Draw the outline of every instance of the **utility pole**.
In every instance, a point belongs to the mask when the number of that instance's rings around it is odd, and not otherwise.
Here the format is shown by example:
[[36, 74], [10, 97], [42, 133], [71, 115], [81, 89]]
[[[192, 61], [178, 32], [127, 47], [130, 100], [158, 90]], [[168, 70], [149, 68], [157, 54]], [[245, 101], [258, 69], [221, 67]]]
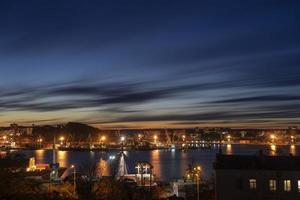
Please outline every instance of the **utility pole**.
[[73, 184], [73, 194], [75, 198], [76, 190], [76, 170], [75, 165], [71, 165], [71, 167], [74, 171]]

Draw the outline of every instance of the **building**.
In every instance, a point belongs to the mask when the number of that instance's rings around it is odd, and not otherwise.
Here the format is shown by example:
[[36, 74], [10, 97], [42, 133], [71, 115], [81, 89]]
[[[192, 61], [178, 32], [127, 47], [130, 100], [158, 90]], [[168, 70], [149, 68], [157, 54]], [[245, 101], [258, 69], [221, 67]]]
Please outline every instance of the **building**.
[[29, 164], [27, 168], [26, 169], [27, 172], [40, 171], [47, 170], [51, 169], [50, 168], [49, 164], [38, 164], [35, 162], [35, 158], [33, 157], [29, 159]]
[[293, 200], [300, 199], [300, 157], [292, 156], [267, 156], [260, 153], [256, 155], [229, 155], [217, 154], [215, 164], [214, 162], [216, 190], [216, 199], [219, 200]]
[[177, 180], [179, 181], [173, 182], [172, 183], [172, 195], [176, 195], [174, 196], [179, 197], [185, 199], [195, 199], [196, 187], [196, 183], [191, 181]]

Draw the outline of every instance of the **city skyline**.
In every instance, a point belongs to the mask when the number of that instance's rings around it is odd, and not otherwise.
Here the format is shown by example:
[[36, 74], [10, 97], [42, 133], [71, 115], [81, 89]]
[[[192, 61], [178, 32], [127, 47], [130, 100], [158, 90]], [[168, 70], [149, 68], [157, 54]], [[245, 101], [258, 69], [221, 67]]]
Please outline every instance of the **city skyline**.
[[156, 128], [201, 127], [214, 126], [240, 128], [277, 128], [299, 125], [300, 119], [300, 71], [300, 37], [299, 12], [300, 2], [292, 1], [251, 1], [247, 2], [229, 1], [224, 2], [174, 1], [86, 1], [29, 1], [24, 2], [4, 1], [0, 2], [0, 99], [0, 126], [8, 125], [14, 122], [22, 124], [57, 124], [75, 121], [105, 128]]

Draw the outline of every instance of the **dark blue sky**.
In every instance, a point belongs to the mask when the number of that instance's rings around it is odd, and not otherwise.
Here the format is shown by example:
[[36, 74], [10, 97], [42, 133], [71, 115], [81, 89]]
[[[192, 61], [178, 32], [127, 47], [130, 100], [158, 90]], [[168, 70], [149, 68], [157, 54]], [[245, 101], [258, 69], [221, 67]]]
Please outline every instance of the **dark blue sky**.
[[238, 127], [285, 127], [299, 124], [300, 114], [300, 1], [293, 0], [211, 1], [143, 0], [71, 1], [63, 0], [23, 1], [5, 0], [0, 2], [0, 124], [5, 125], [12, 122], [23, 123], [51, 124], [72, 121], [84, 122], [101, 127], [176, 127], [215, 126]]

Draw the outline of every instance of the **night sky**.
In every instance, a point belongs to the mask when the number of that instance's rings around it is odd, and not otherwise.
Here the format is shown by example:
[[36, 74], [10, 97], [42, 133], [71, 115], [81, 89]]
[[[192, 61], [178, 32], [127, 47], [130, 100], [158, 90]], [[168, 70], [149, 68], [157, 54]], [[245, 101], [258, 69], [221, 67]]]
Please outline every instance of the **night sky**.
[[0, 5], [0, 125], [7, 125], [14, 122], [22, 124], [53, 124], [71, 121], [82, 122], [95, 126], [108, 128], [171, 127], [213, 127], [217, 126], [230, 127], [255, 127], [259, 128], [284, 127], [300, 124], [300, 0], [284, 0], [219, 1], [153, 0], [100, 0], [96, 1], [82, 0], [25, 0], [1, 0]]

